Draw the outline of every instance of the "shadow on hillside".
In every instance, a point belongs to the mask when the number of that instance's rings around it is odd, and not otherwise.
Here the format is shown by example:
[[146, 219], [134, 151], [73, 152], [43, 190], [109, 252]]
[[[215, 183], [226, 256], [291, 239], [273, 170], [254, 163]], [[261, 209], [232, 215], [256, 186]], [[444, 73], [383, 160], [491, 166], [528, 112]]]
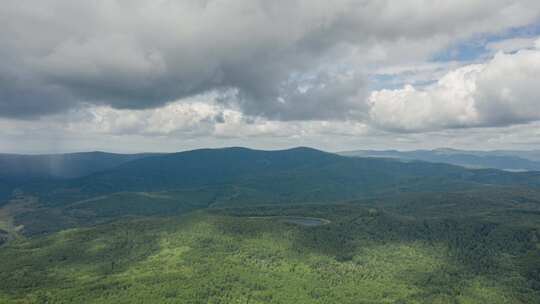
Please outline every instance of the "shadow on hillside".
[[53, 287], [72, 288], [78, 287], [77, 279], [103, 278], [109, 275], [126, 271], [131, 265], [145, 259], [159, 250], [159, 240], [156, 236], [161, 226], [161, 221], [137, 220], [121, 220], [113, 223], [96, 226], [89, 229], [84, 228], [67, 230], [45, 237], [40, 237], [29, 241], [11, 244], [0, 252], [0, 259], [12, 261], [8, 263], [0, 263], [0, 289], [4, 292], [10, 294], [25, 292], [28, 288], [49, 286]]
[[[241, 220], [227, 220], [220, 222], [218, 228], [224, 233], [243, 238], [254, 238], [264, 233], [281, 233], [289, 228], [294, 230], [292, 242], [294, 250], [300, 254], [314, 253], [334, 258], [337, 262], [346, 263], [351, 262], [359, 253], [365, 247], [393, 244], [421, 243], [427, 246], [442, 246], [445, 251], [446, 268], [415, 276], [414, 280], [418, 286], [426, 292], [436, 294], [441, 284], [450, 289], [455, 296], [463, 287], [463, 281], [477, 276], [491, 278], [512, 273], [524, 278], [530, 288], [539, 290], [538, 276], [533, 275], [540, 272], [540, 251], [537, 247], [539, 232], [532, 227], [509, 225], [473, 218], [428, 218], [418, 219], [411, 216], [402, 216], [377, 209], [348, 204], [339, 205], [320, 205], [280, 207], [276, 206], [214, 210], [215, 213], [229, 215]], [[332, 221], [327, 225], [309, 227], [278, 222], [249, 220], [254, 216], [284, 216], [324, 217]], [[528, 262], [523, 261], [528, 256]]]

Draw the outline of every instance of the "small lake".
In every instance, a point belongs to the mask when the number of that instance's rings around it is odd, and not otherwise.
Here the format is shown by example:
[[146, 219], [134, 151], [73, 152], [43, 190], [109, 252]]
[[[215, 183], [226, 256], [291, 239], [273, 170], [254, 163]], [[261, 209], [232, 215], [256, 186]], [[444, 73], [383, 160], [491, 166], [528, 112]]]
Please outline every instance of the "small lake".
[[262, 216], [260, 217], [250, 217], [250, 219], [273, 219], [281, 222], [311, 227], [315, 226], [319, 226], [327, 224], [331, 223], [330, 222], [329, 220], [321, 218], [306, 217], [286, 216]]

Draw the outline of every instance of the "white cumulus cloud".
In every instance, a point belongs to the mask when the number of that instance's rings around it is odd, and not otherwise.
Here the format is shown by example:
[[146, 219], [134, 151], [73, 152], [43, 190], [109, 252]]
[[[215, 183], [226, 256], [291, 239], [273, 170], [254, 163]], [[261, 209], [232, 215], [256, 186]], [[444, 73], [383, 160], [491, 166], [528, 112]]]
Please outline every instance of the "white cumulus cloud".
[[540, 88], [538, 80], [540, 76], [540, 47], [533, 49], [525, 49], [512, 54], [499, 52], [492, 59], [485, 63], [464, 66], [451, 71], [439, 79], [436, 83], [423, 87], [415, 87], [407, 85], [400, 89], [390, 90], [381, 90], [372, 92], [369, 98], [369, 114], [371, 122], [380, 128], [407, 132], [433, 130], [449, 128], [484, 126], [500, 126], [531, 122], [535, 120], [540, 120]]

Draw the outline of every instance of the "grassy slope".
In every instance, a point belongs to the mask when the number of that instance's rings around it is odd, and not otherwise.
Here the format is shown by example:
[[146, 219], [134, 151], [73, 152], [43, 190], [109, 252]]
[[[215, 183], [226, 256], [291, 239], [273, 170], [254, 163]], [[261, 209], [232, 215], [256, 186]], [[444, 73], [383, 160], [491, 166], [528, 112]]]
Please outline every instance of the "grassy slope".
[[[427, 220], [406, 218], [371, 209], [347, 205], [333, 206], [304, 206], [284, 208], [269, 207], [200, 211], [180, 217], [127, 219], [91, 228], [77, 228], [30, 240], [18, 240], [0, 250], [0, 300], [7, 303], [156, 303], [536, 303], [540, 301], [538, 236], [534, 229], [487, 225], [480, 222]], [[332, 223], [316, 227], [305, 227], [266, 218], [250, 218], [256, 216], [282, 215], [325, 217]]]

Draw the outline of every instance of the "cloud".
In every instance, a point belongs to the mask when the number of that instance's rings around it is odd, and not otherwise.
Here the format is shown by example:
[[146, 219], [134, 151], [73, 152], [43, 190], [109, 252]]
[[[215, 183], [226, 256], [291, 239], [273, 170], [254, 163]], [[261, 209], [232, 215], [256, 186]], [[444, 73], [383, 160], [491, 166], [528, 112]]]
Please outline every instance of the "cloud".
[[36, 153], [48, 153], [72, 151], [99, 150], [122, 152], [163, 151], [176, 151], [201, 147], [213, 147], [238, 145], [265, 148], [283, 148], [295, 145], [309, 145], [314, 146], [316, 142], [330, 142], [340, 137], [347, 138], [360, 137], [369, 133], [369, 127], [363, 123], [355, 121], [327, 121], [323, 120], [293, 121], [270, 120], [262, 117], [247, 116], [237, 109], [232, 109], [214, 101], [215, 96], [210, 94], [193, 97], [180, 101], [176, 101], [155, 109], [116, 109], [109, 106], [88, 106], [70, 110], [66, 113], [54, 114], [34, 120], [25, 120], [0, 118], [0, 127], [2, 134], [0, 141], [1, 152]]
[[453, 128], [487, 126], [503, 126], [540, 120], [540, 88], [536, 80], [540, 78], [540, 48], [526, 49], [511, 54], [499, 52], [487, 63], [464, 66], [449, 72], [434, 84], [418, 88], [408, 85], [396, 90], [381, 90], [372, 92], [369, 98], [370, 110], [370, 119], [373, 124], [383, 129], [408, 132], [436, 130], [448, 128]]
[[[210, 94], [191, 98], [187, 101], [177, 101], [160, 108], [140, 110], [124, 109], [115, 109], [108, 106], [94, 106], [70, 111], [70, 115], [62, 115], [65, 120], [55, 119], [48, 127], [54, 126], [55, 129], [76, 133], [83, 129], [86, 134], [100, 134], [106, 136], [153, 136], [185, 138], [194, 138], [208, 136], [217, 138], [256, 137], [264, 136], [269, 137], [294, 137], [308, 134], [312, 135], [317, 134], [361, 135], [367, 132], [367, 126], [363, 123], [354, 121], [332, 122], [321, 120], [312, 120], [306, 121], [300, 120], [292, 121], [270, 120], [265, 118], [249, 116], [236, 109], [227, 108], [222, 104], [211, 101], [215, 97]], [[9, 128], [12, 130], [20, 128], [20, 126]]]
[[[375, 129], [364, 123], [353, 121], [279, 121], [247, 117], [238, 111], [227, 110], [220, 119], [213, 115], [222, 111], [219, 105], [210, 106], [204, 99], [192, 98], [188, 101], [174, 102], [166, 107], [169, 113], [162, 112], [164, 117], [154, 113], [155, 109], [139, 110], [121, 110], [104, 107], [71, 110], [69, 115], [59, 114], [46, 117], [36, 120], [0, 119], [0, 127], [2, 134], [0, 141], [1, 152], [24, 153], [53, 153], [100, 150], [127, 153], [150, 151], [159, 151], [168, 152], [207, 147], [244, 146], [265, 149], [278, 149], [302, 145], [315, 147], [331, 151], [340, 151], [358, 149], [408, 149], [450, 147], [465, 149], [538, 149], [540, 134], [540, 122], [502, 127], [482, 127], [450, 129], [418, 133], [396, 133]], [[128, 116], [127, 122], [117, 122], [118, 117]], [[150, 123], [138, 121], [152, 118], [159, 121]], [[179, 108], [177, 113], [171, 113], [175, 107]], [[197, 114], [189, 113], [194, 110]]]
[[470, 78], [475, 78], [482, 67], [480, 64], [460, 68], [447, 74], [434, 84], [422, 89], [418, 89], [410, 85], [406, 85], [402, 89], [392, 90], [382, 90], [372, 92], [369, 98], [370, 108], [370, 118], [373, 124], [385, 129], [400, 131], [419, 131], [466, 126], [477, 120], [477, 115], [472, 94], [474, 90], [475, 82]]
[[494, 52], [504, 52], [506, 53], [518, 51], [522, 49], [533, 48], [535, 47], [535, 44], [538, 40], [534, 37], [528, 37], [526, 38], [520, 37], [516, 38], [512, 38], [491, 42], [486, 45], [486, 49], [490, 50]]
[[357, 0], [318, 1], [314, 0], [274, 1], [254, 0], [118, 1], [100, 0], [95, 1], [49, 0], [34, 2], [7, 0], [0, 8], [0, 117], [30, 118], [56, 113], [90, 104], [118, 109], [144, 109], [161, 107], [171, 102], [209, 93], [219, 95], [218, 100], [229, 107], [237, 107], [243, 114], [279, 120], [301, 120], [344, 119], [366, 115], [367, 84], [363, 67], [371, 65], [423, 60], [452, 41], [469, 37], [474, 34], [497, 31], [530, 23], [540, 16], [540, 3], [534, 0], [458, 1], [437, 2], [424, 0], [391, 1]]

